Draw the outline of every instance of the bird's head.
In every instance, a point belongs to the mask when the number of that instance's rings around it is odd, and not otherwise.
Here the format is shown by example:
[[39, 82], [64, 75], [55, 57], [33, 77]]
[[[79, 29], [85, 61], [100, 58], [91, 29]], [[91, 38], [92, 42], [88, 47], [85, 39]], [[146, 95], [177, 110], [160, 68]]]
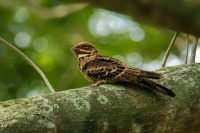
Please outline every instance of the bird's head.
[[79, 58], [83, 58], [90, 57], [96, 54], [97, 52], [98, 54], [98, 52], [94, 46], [86, 42], [81, 42], [83, 43], [80, 43], [72, 48], [71, 51]]

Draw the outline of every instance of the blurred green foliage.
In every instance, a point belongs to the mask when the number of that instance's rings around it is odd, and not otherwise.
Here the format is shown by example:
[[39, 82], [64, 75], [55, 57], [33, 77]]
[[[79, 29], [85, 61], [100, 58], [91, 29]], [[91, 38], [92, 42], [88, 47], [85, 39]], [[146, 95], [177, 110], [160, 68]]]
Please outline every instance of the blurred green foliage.
[[[0, 1], [1, 22], [0, 20], [0, 36], [14, 45], [22, 51], [40, 67], [43, 71], [56, 91], [58, 91], [85, 86], [91, 84], [83, 77], [79, 71], [76, 58], [70, 51], [71, 47], [82, 41], [86, 41], [96, 46], [97, 49], [102, 53], [109, 56], [117, 58], [129, 64], [143, 69], [154, 70], [159, 68], [165, 51], [174, 33], [174, 32], [141, 24], [127, 16], [126, 16], [101, 9], [95, 9], [84, 4], [71, 4], [67, 5], [64, 3], [58, 2], [55, 0], [36, 0], [24, 1], [16, 0], [14, 3], [12, 0]], [[43, 94], [49, 92], [42, 79], [36, 71], [19, 55], [12, 50], [1, 43], [0, 44], [0, 100], [2, 101], [16, 98], [20, 98]], [[181, 56], [181, 48], [185, 46], [176, 45], [173, 49], [174, 56]]]

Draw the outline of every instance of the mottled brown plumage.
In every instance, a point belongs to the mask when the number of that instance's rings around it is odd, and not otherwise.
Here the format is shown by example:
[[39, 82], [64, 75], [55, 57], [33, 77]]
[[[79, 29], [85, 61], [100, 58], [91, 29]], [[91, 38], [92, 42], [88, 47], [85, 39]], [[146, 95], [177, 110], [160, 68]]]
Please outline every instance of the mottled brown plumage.
[[160, 79], [161, 75], [160, 74], [155, 72], [142, 70], [128, 65], [116, 59], [106, 56], [103, 55], [98, 52], [94, 46], [86, 42], [82, 42], [70, 50], [78, 57], [80, 70], [85, 77], [87, 79], [95, 83], [93, 86], [97, 86], [102, 83], [109, 83], [126, 82], [131, 83], [135, 82], [146, 87], [157, 91], [170, 96], [175, 97], [175, 93], [167, 88], [156, 83], [148, 79], [151, 78], [156, 79]]

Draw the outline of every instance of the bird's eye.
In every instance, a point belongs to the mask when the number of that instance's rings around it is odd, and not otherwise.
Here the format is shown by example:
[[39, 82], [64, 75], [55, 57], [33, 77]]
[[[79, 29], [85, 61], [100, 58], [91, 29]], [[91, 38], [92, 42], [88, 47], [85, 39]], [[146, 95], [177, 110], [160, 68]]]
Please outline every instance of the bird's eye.
[[87, 45], [86, 45], [81, 48], [85, 49], [90, 49], [91, 47]]
[[94, 47], [87, 43], [83, 43], [80, 47], [81, 49], [88, 50], [95, 48]]
[[82, 47], [84, 48], [90, 48], [86, 45], [84, 46]]

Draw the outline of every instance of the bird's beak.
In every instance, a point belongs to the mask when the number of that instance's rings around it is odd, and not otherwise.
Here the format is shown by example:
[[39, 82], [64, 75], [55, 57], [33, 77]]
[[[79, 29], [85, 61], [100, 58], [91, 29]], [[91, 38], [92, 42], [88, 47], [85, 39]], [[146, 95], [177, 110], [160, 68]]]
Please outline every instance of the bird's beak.
[[75, 54], [77, 53], [78, 49], [74, 47], [72, 47], [70, 51]]
[[77, 56], [80, 50], [78, 48], [72, 47], [70, 51]]
[[70, 52], [74, 53], [74, 47], [72, 47], [70, 51]]

